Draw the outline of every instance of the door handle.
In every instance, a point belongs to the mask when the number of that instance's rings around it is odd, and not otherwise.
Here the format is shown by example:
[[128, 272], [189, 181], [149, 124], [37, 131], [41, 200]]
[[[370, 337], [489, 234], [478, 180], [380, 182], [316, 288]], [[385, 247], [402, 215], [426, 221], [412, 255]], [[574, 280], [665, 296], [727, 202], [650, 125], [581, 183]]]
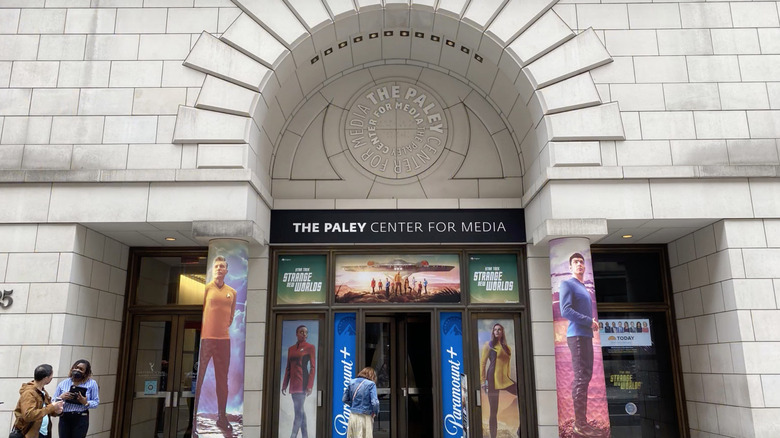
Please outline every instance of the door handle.
[[407, 397], [407, 389], [406, 387], [402, 387], [404, 388], [400, 388], [402, 389], [402, 393], [403, 397]]
[[173, 408], [177, 408], [180, 394], [179, 392], [173, 392], [172, 399], [172, 406]]
[[319, 390], [317, 392], [317, 407], [321, 407], [322, 405], [322, 392], [323, 391]]
[[167, 408], [171, 407], [171, 392], [166, 392], [165, 395], [165, 408]]

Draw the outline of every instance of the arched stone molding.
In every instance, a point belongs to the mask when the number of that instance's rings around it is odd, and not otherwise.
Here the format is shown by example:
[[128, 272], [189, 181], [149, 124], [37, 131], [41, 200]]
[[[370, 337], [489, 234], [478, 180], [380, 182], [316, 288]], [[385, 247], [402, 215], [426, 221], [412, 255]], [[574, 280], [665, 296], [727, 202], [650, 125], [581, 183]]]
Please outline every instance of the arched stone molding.
[[[197, 143], [199, 148], [235, 142], [245, 159], [235, 158], [213, 166], [204, 162], [203, 167], [249, 167], [255, 172], [264, 191], [268, 191], [279, 160], [297, 147], [285, 133], [295, 133], [295, 118], [327, 117], [321, 91], [360, 70], [397, 65], [413, 66], [452, 78], [476, 92], [506, 124], [508, 135], [520, 163], [526, 200], [545, 182], [545, 168], [568, 163], [554, 149], [590, 147], [598, 140], [623, 139], [622, 123], [616, 103], [602, 103], [588, 71], [612, 60], [592, 29], [576, 35], [551, 8], [555, 1], [512, 1], [449, 2], [435, 7], [435, 1], [359, 1], [357, 9], [351, 0], [325, 0], [321, 3], [301, 0], [232, 0], [244, 11], [219, 38], [204, 32], [185, 61], [185, 65], [208, 75], [194, 107], [180, 107], [174, 135], [175, 143]], [[321, 185], [334, 187], [321, 193], [311, 192], [312, 198], [340, 192], [335, 186], [350, 182], [334, 168], [334, 174], [325, 176]], [[451, 165], [449, 180], [456, 184], [456, 174], [466, 175], [460, 166]], [[435, 194], [423, 190], [415, 195], [423, 198], [445, 196], [447, 191]], [[476, 192], [474, 197], [492, 197], [489, 192]], [[290, 173], [290, 185], [300, 184]], [[345, 197], [365, 197], [357, 193]]]

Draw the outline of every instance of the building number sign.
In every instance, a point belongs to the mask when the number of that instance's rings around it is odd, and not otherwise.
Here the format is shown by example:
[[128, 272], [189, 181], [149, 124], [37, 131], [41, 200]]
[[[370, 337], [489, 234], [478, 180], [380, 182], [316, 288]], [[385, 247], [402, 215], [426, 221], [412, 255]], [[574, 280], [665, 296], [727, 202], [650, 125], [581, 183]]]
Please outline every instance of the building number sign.
[[0, 290], [0, 307], [5, 308], [3, 309], [10, 307], [13, 303], [13, 299], [11, 296], [13, 292], [13, 290]]

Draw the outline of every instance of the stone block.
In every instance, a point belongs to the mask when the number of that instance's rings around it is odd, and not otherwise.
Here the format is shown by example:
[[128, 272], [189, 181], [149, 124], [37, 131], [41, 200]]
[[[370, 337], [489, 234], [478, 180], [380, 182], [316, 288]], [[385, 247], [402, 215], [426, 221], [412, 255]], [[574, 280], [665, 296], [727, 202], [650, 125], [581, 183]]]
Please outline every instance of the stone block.
[[[745, 278], [745, 270], [742, 256], [740, 250], [723, 250], [707, 257], [711, 280], [714, 282], [737, 278]], [[724, 301], [726, 298], [726, 292], [724, 289]]]
[[157, 118], [153, 116], [106, 116], [103, 139], [103, 143], [154, 143], [156, 139]]
[[634, 64], [636, 79], [636, 83], [658, 83], [681, 82], [688, 82], [688, 76], [686, 64], [686, 58], [681, 56], [654, 56], [652, 57], [638, 57], [634, 58]]
[[720, 109], [720, 103], [717, 84], [700, 83], [698, 84], [663, 84], [667, 110], [709, 110]]
[[164, 61], [162, 83], [162, 87], [201, 87], [204, 81], [205, 74], [201, 72], [185, 66], [179, 61]]
[[695, 111], [694, 116], [697, 137], [703, 139], [719, 139], [750, 138], [750, 134], [747, 121], [746, 113], [742, 111]]
[[616, 56], [658, 55], [659, 42], [657, 40], [655, 30], [609, 30], [604, 32], [607, 49], [611, 55]]
[[725, 393], [725, 387], [722, 375], [718, 374], [702, 374], [702, 382], [704, 393], [705, 401], [711, 403], [721, 404], [725, 403], [726, 396]]
[[174, 137], [174, 141], [178, 143], [247, 143], [249, 131], [252, 122], [250, 118], [243, 117], [209, 111], [182, 106], [179, 110]]
[[107, 61], [64, 61], [60, 63], [59, 76], [57, 85], [61, 88], [68, 87], [78, 88], [99, 87], [107, 87], [109, 83], [109, 76], [111, 69], [111, 62]]
[[[141, 183], [115, 183], [111, 184], [92, 185], [72, 184], [55, 184], [52, 191], [49, 215], [49, 219], [53, 221], [83, 222], [127, 222], [144, 221], [146, 216], [149, 185]], [[90, 203], [78, 202], [79, 198], [83, 200], [85, 196], [90, 197]]]
[[620, 83], [634, 83], [635, 81], [633, 58], [631, 57], [614, 57], [612, 62], [594, 69], [590, 71], [592, 78], [593, 76], [594, 83], [600, 84], [605, 83], [611, 84]]
[[18, 29], [20, 15], [21, 9], [2, 9], [0, 12], [0, 34], [16, 34]]
[[19, 224], [6, 224], [0, 228], [0, 252], [6, 253], [13, 252], [34, 252], [37, 230], [37, 225]]
[[780, 267], [776, 264], [780, 263], [780, 249], [776, 248], [769, 248], [765, 249], [742, 249], [745, 266], [745, 275], [749, 278], [780, 278]]
[[284, 45], [280, 42], [270, 33], [262, 27], [247, 14], [241, 14], [230, 26], [221, 37], [221, 39], [242, 52], [270, 67], [277, 65], [282, 57], [288, 52]]
[[51, 88], [56, 87], [59, 67], [59, 63], [51, 61], [16, 61], [11, 75], [10, 86], [13, 88]]
[[131, 113], [133, 106], [133, 99], [132, 101], [133, 90], [128, 88], [115, 89], [105, 88], [98, 88], [94, 89], [85, 89], [81, 91], [78, 107], [78, 115], [126, 115]]
[[[688, 267], [690, 282], [690, 286], [693, 288], [697, 288], [710, 283], [707, 263], [706, 259], [697, 259], [689, 263]], [[686, 297], [684, 294], [684, 303], [686, 306], [686, 316], [690, 316], [688, 305], [690, 301], [685, 299]], [[701, 314], [701, 305], [697, 305], [697, 309]], [[693, 290], [697, 293], [701, 293], [695, 289]]]
[[780, 29], [774, 28], [763, 28], [758, 30], [758, 36], [760, 44], [760, 52], [764, 54], [780, 54]]
[[[780, 344], [773, 342], [752, 342], [743, 344], [746, 369], [747, 373], [752, 374], [780, 374]], [[766, 393], [764, 397], [766, 400]]]
[[85, 51], [86, 35], [42, 35], [40, 40], [37, 60], [83, 60]]
[[675, 4], [660, 4], [656, 3], [652, 4], [643, 4], [628, 4], [628, 11], [630, 29], [656, 29], [681, 28], [681, 21], [679, 7]]
[[[709, 361], [708, 349], [708, 345], [694, 345], [690, 347], [689, 346], [691, 359], [691, 371], [694, 373], [709, 373], [711, 369]], [[704, 396], [702, 391], [702, 396]]]
[[130, 144], [128, 148], [127, 169], [175, 169], [181, 166], [182, 149], [181, 145], [167, 144]]
[[110, 74], [110, 87], [159, 87], [161, 84], [163, 63], [160, 61], [113, 61]]
[[713, 54], [713, 45], [710, 30], [706, 29], [686, 29], [682, 30], [658, 30], [658, 53], [661, 55], [704, 55]]
[[695, 131], [693, 114], [690, 112], [644, 112], [640, 113], [640, 118], [642, 133], [642, 137], [646, 139], [690, 139], [695, 138], [696, 133]]
[[93, 117], [82, 116], [74, 117], [57, 116], [53, 117], [51, 133], [51, 142], [57, 144], [96, 144], [101, 143], [103, 132], [104, 117]]
[[762, 83], [722, 83], [718, 84], [720, 95], [721, 105], [724, 110], [733, 109], [769, 109], [769, 103], [766, 84]]
[[70, 224], [38, 224], [37, 238], [35, 244], [35, 252], [65, 252], [79, 250], [79, 239], [84, 237], [79, 230], [83, 231], [83, 227]]
[[173, 115], [177, 113], [179, 105], [184, 105], [186, 98], [186, 88], [135, 88], [132, 100], [132, 113], [135, 115]]
[[607, 63], [612, 59], [598, 38], [593, 30], [587, 30], [578, 35], [529, 65], [525, 68], [533, 86], [538, 89]]
[[614, 84], [610, 86], [610, 93], [613, 100], [619, 103], [621, 111], [640, 111], [665, 110], [664, 99], [664, 92], [661, 84]]
[[306, 29], [282, 0], [238, 0], [236, 4], [256, 21], [260, 23], [288, 47], [293, 47], [307, 35]]
[[[686, 398], [691, 401], [704, 401], [704, 395], [703, 388], [701, 380], [701, 376], [702, 375], [698, 374], [687, 373], [683, 375], [683, 382], [686, 394]], [[697, 415], [691, 415], [695, 417]]]
[[715, 227], [718, 250], [733, 248], [759, 248], [767, 246], [767, 241], [764, 229], [764, 223], [757, 220], [750, 220], [730, 219], [716, 223]]
[[667, 166], [672, 164], [671, 151], [670, 146], [668, 141], [620, 141], [616, 143], [617, 158], [619, 166]]
[[198, 147], [197, 168], [248, 168], [249, 163], [250, 151], [249, 145], [245, 144], [200, 144]]
[[742, 80], [746, 82], [759, 81], [780, 81], [780, 55], [744, 55], [739, 57], [739, 65], [742, 76]]
[[0, 143], [7, 144], [43, 144], [50, 143], [50, 136], [52, 124], [52, 117], [6, 117], [5, 119], [2, 137]]
[[55, 282], [57, 278], [57, 270], [59, 259], [59, 253], [12, 253], [8, 255], [8, 260], [6, 270], [6, 282], [11, 283], [18, 282], [31, 283], [50, 282]]
[[81, 9], [73, 8], [68, 10], [64, 30], [65, 34], [113, 34], [116, 20], [116, 9]]
[[611, 103], [594, 107], [579, 109], [546, 116], [544, 120], [551, 141], [605, 140], [624, 140], [623, 128], [617, 104]]
[[777, 6], [775, 2], [762, 2], [759, 1], [755, 2], [742, 3], [736, 2], [731, 5], [731, 12], [733, 27], [737, 28], [744, 27], [752, 28], [763, 27], [777, 28], [780, 24], [778, 17]]
[[189, 52], [191, 35], [150, 34], [140, 35], [138, 51], [138, 60], [184, 60]]
[[539, 90], [537, 93], [543, 114], [548, 114], [596, 105], [601, 102], [590, 75], [585, 73], [557, 83]]
[[737, 56], [688, 56], [687, 61], [688, 71], [691, 82], [738, 82], [745, 77], [740, 78], [740, 65], [737, 60]]
[[[746, 181], [742, 180], [725, 181], [725, 180], [703, 179], [696, 181], [650, 181], [653, 213], [655, 218], [707, 218], [742, 217], [751, 213], [752, 207], [750, 200], [750, 189]], [[710, 271], [712, 278], [713, 274], [712, 264]]]
[[0, 60], [8, 61], [31, 60], [37, 59], [37, 54], [40, 37], [39, 35], [0, 35]]
[[558, 14], [548, 11], [530, 26], [507, 47], [507, 53], [515, 56], [521, 66], [527, 65], [559, 45], [575, 36], [571, 29], [561, 19]]
[[717, 251], [714, 230], [712, 226], [708, 226], [694, 232], [694, 241], [696, 249], [696, 257], [699, 258], [715, 253]]
[[676, 241], [676, 245], [678, 254], [678, 259], [680, 263], [686, 263], [695, 260], [696, 257], [695, 252], [695, 245], [692, 233], [682, 237]]
[[218, 8], [168, 8], [167, 29], [167, 33], [170, 34], [184, 33], [189, 34], [198, 34], [202, 32], [216, 33], [218, 20]]
[[4, 87], [8, 87], [10, 82], [11, 68], [13, 63], [9, 61], [5, 62], [0, 61], [0, 86]]
[[51, 184], [42, 184], [29, 183], [22, 185], [0, 185], [0, 195], [4, 199], [5, 205], [10, 205], [15, 208], [0, 210], [0, 219], [4, 222], [46, 222], [47, 214], [47, 200], [50, 195], [51, 188]]
[[[698, 316], [702, 315], [703, 311], [701, 293], [700, 289], [696, 288], [688, 291], [682, 292], [682, 296], [683, 304], [685, 312], [685, 317], [691, 317]], [[705, 276], [706, 274], [706, 263], [705, 265]]]
[[601, 165], [601, 149], [598, 142], [549, 142], [548, 146], [550, 157], [550, 167], [567, 166], [596, 166]]
[[88, 35], [86, 41], [86, 49], [84, 55], [84, 60], [138, 60], [139, 35]]
[[231, 47], [221, 42], [216, 38], [204, 32], [185, 61], [184, 65], [251, 89], [255, 91], [261, 91], [263, 84], [270, 76], [270, 70], [266, 67]]
[[748, 122], [752, 138], [776, 138], [780, 137], [780, 111], [747, 111]]
[[252, 116], [261, 94], [210, 75], [207, 76], [195, 107], [203, 109], [208, 109], [247, 117]]
[[34, 9], [29, 8], [21, 10], [18, 32], [20, 34], [59, 34], [64, 33], [66, 13], [66, 9], [47, 8], [45, 9]]
[[32, 93], [32, 89], [0, 89], [0, 116], [19, 115], [28, 115]]
[[73, 145], [73, 155], [71, 168], [76, 170], [91, 169], [125, 169], [127, 161], [127, 145]]
[[72, 146], [68, 145], [29, 145], [25, 145], [22, 167], [24, 169], [50, 170], [65, 169], [69, 169], [72, 155]]
[[[759, 42], [759, 35], [761, 30], [751, 29], [710, 29], [713, 48], [713, 53], [717, 55], [736, 54], [758, 54], [762, 52]], [[770, 53], [765, 50], [764, 53]]]
[[728, 140], [727, 145], [730, 163], [735, 165], [748, 164], [778, 164], [780, 161], [778, 158], [778, 150], [774, 140], [768, 139], [766, 140]]
[[161, 8], [118, 8], [116, 14], [116, 22], [115, 33], [120, 34], [126, 33], [129, 34], [142, 34], [147, 33], [162, 34], [166, 33], [167, 9]]
[[686, 3], [680, 5], [681, 24], [683, 28], [727, 28], [732, 27], [731, 14], [728, 3]]
[[582, 29], [592, 28], [597, 30], [612, 29], [625, 29], [629, 28], [629, 16], [626, 4], [582, 4], [577, 6], [577, 19], [578, 27]]

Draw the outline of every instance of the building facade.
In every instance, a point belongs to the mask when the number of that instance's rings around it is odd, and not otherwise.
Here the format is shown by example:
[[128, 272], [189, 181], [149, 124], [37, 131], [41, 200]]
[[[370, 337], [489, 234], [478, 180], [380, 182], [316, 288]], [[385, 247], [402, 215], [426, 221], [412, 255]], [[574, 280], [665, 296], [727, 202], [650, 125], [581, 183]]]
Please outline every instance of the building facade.
[[[146, 424], [137, 436], [186, 436], [191, 393], [188, 386], [146, 394], [134, 384], [156, 379], [158, 385], [186, 385], [194, 358], [209, 249], [217, 240], [236, 239], [248, 244], [243, 397], [243, 436], [282, 436], [284, 406], [275, 386], [283, 381], [286, 321], [318, 321], [321, 359], [333, 360], [334, 326], [342, 312], [355, 313], [361, 359], [368, 358], [366, 333], [432, 333], [422, 348], [438, 349], [444, 336], [435, 335], [445, 313], [462, 316], [465, 350], [478, 350], [481, 319], [509, 321], [515, 335], [520, 436], [559, 436], [559, 393], [556, 389], [554, 302], [551, 279], [551, 242], [584, 238], [592, 247], [599, 318], [648, 320], [660, 329], [653, 355], [662, 356], [673, 421], [640, 409], [638, 417], [658, 419], [613, 435], [771, 437], [780, 435], [780, 336], [774, 328], [780, 318], [780, 7], [777, 2], [421, 0], [0, 0], [0, 289], [4, 292], [0, 317], [0, 434], [9, 428], [18, 390], [38, 363], [53, 363], [58, 379], [65, 376], [76, 358], [89, 358], [101, 390], [101, 405], [90, 415], [90, 436], [132, 436], [133, 425]], [[455, 254], [465, 273], [474, 254], [510, 254], [517, 258], [519, 300], [510, 305], [476, 306], [472, 288], [462, 287], [462, 300], [455, 304], [338, 305], [336, 285], [339, 257]], [[290, 210], [374, 212], [482, 212], [481, 223], [511, 210], [523, 222], [524, 240], [423, 242], [399, 234], [396, 242], [308, 241], [284, 245], [271, 227], [273, 215]], [[285, 307], [278, 299], [280, 261], [285, 255], [325, 256], [327, 302]], [[654, 298], [610, 295], [609, 277], [638, 251], [661, 261], [629, 280], [654, 283]], [[324, 392], [311, 436], [330, 436], [333, 409]], [[432, 434], [445, 434], [440, 384], [431, 382]], [[471, 436], [490, 436], [476, 391], [471, 394]], [[390, 436], [406, 436], [412, 405], [394, 405]], [[145, 351], [168, 351], [178, 370], [146, 365]], [[325, 392], [337, 389], [326, 365], [317, 376]], [[425, 367], [436, 381], [443, 355], [435, 352]], [[478, 359], [472, 357], [467, 375], [476, 388]], [[613, 424], [629, 421], [609, 408]]]

